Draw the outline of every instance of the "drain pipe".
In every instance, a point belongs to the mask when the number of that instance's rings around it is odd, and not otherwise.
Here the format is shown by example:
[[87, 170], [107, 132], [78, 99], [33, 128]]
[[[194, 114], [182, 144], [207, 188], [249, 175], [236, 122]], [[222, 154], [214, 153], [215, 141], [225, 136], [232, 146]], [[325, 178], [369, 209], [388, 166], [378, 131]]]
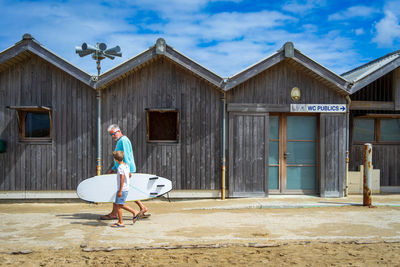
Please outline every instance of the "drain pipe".
[[98, 139], [97, 144], [97, 163], [96, 174], [97, 176], [101, 175], [101, 155], [102, 151], [101, 140], [101, 92], [98, 88], [96, 93], [97, 107], [97, 127], [98, 131], [97, 136]]
[[224, 91], [222, 98], [221, 97], [222, 107], [222, 151], [221, 156], [222, 154], [221, 160], [222, 166], [221, 185], [221, 200], [225, 200], [226, 183], [225, 179], [226, 175], [226, 94]]
[[349, 181], [349, 140], [350, 131], [349, 127], [350, 127], [349, 123], [350, 117], [350, 112], [351, 100], [349, 95], [347, 95], [346, 98], [347, 102], [346, 117], [346, 174], [345, 181], [346, 179], [345, 193], [345, 197], [349, 196], [348, 195]]
[[[97, 131], [98, 129], [97, 136], [97, 163], [96, 174], [97, 176], [101, 175], [101, 156], [102, 152], [101, 139], [101, 92], [99, 88], [96, 88], [96, 92], [97, 110]], [[98, 72], [97, 79], [97, 83], [99, 80], [100, 73], [101, 69], [100, 64], [100, 59], [98, 59], [97, 62], [97, 68]]]

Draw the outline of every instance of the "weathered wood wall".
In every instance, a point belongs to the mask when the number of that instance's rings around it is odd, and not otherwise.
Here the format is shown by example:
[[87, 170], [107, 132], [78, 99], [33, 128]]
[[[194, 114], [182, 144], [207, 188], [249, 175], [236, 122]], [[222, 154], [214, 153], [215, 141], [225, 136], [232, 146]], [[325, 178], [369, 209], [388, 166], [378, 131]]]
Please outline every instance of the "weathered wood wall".
[[[372, 154], [372, 159], [373, 169], [380, 169], [380, 186], [400, 186], [400, 145], [373, 145]], [[353, 144], [351, 148], [351, 152], [350, 163], [349, 169], [353, 171], [358, 171], [360, 165], [363, 165], [363, 144]]]
[[320, 114], [320, 164], [319, 168], [320, 172], [320, 191], [322, 197], [343, 197], [344, 195], [346, 168], [346, 164], [345, 160], [346, 156], [346, 114]]
[[297, 86], [301, 91], [301, 98], [298, 104], [314, 103], [335, 104], [346, 104], [345, 97], [339, 95], [325, 84], [315, 78], [295, 64], [291, 64], [286, 61], [282, 61], [275, 66], [244, 82], [228, 92], [227, 98], [229, 103], [256, 103], [279, 104], [289, 104], [294, 103], [290, 97], [291, 89]]
[[267, 182], [268, 172], [268, 164], [267, 159], [268, 151], [269, 129], [269, 119], [268, 114], [259, 113], [254, 114], [248, 113], [231, 113], [229, 117], [229, 142], [230, 146], [229, 155], [229, 181], [228, 186], [230, 196], [236, 197], [245, 196], [268, 196], [268, 186]]
[[[133, 146], [137, 172], [152, 173], [172, 180], [174, 189], [220, 189], [221, 165], [221, 110], [221, 92], [212, 85], [185, 69], [163, 57], [158, 57], [142, 68], [137, 70], [102, 91], [103, 164], [105, 172], [112, 164], [111, 153], [115, 146], [106, 130], [109, 125], [115, 123], [121, 127], [123, 133], [129, 137]], [[146, 143], [146, 108], [169, 108], [179, 110], [180, 116], [179, 143]]]
[[[95, 104], [95, 91], [64, 72], [48, 63], [37, 56], [33, 55], [26, 60], [0, 72], [0, 138], [7, 141], [7, 153], [0, 153], [0, 190], [75, 190], [79, 182], [84, 179], [95, 175], [96, 157], [96, 113], [92, 111]], [[18, 125], [16, 111], [5, 107], [8, 106], [25, 106], [51, 106], [53, 117], [53, 136], [52, 143], [45, 144], [25, 143], [18, 142]]]
[[393, 101], [393, 72], [391, 72], [386, 75], [380, 78], [366, 86], [362, 89], [351, 95], [351, 100], [356, 101]]

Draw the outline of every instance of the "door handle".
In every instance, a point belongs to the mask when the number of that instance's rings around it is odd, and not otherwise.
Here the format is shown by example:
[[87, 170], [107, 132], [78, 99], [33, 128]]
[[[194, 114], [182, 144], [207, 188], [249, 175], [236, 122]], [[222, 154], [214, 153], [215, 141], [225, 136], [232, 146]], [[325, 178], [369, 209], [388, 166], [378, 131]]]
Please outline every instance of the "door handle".
[[284, 153], [284, 157], [286, 158], [292, 153], [285, 152]]

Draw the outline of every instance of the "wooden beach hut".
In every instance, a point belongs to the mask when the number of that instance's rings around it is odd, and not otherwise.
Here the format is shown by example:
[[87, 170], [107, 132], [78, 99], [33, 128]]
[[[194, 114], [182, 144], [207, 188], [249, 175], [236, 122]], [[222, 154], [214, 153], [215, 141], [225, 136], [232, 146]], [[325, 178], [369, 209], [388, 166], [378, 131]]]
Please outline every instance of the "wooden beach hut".
[[[159, 38], [154, 46], [117, 67], [101, 75], [96, 87], [101, 92], [102, 106], [102, 128], [107, 129], [108, 124], [117, 123], [132, 142], [138, 172], [153, 173], [171, 179], [175, 192], [172, 196], [179, 196], [218, 197], [220, 190], [222, 122], [221, 120], [223, 91], [220, 86], [223, 79], [167, 45], [164, 39]], [[106, 169], [112, 164], [111, 152], [115, 145], [104, 129], [102, 138], [103, 148], [103, 164]]]
[[[325, 197], [343, 197], [346, 189], [346, 151], [350, 151], [350, 169], [356, 169], [360, 163], [360, 142], [371, 141], [375, 145], [374, 168], [381, 169], [381, 185], [395, 189], [400, 185], [398, 164], [399, 142], [388, 138], [397, 138], [400, 104], [399, 52], [393, 53], [339, 76], [302, 53], [289, 42], [271, 56], [229, 78], [222, 78], [174, 49], [161, 38], [149, 49], [101, 75], [98, 80], [56, 55], [26, 34], [21, 41], [0, 53], [0, 198], [76, 198], [74, 192], [79, 182], [95, 175], [99, 140], [102, 171], [104, 174], [112, 164], [111, 154], [115, 144], [106, 132], [109, 124], [118, 124], [132, 142], [138, 172], [152, 173], [171, 179], [173, 183], [172, 197], [221, 197], [226, 191], [229, 197], [243, 197], [266, 196], [270, 194], [310, 194]], [[99, 106], [101, 116], [96, 112]]]
[[288, 42], [278, 51], [264, 60], [228, 79], [225, 86], [229, 124], [229, 196], [265, 196], [269, 194], [318, 194], [324, 197], [340, 197], [344, 195], [345, 184], [346, 132], [346, 116], [348, 88], [347, 81], [295, 49], [292, 43]]
[[351, 90], [350, 121], [350, 170], [358, 172], [360, 165], [363, 165], [363, 143], [371, 143], [373, 146], [373, 169], [380, 169], [380, 190], [383, 192], [400, 192], [400, 84], [400, 50], [399, 50], [372, 61], [341, 75], [352, 84]]
[[96, 114], [91, 112], [95, 104], [95, 94], [90, 75], [82, 71], [59, 57], [36, 41], [29, 34], [25, 34], [22, 40], [0, 53], [0, 138], [4, 146], [0, 155], [0, 188], [3, 197], [18, 198], [37, 198], [49, 196], [53, 191], [62, 192], [76, 188], [82, 177], [89, 177], [95, 175], [96, 131]]

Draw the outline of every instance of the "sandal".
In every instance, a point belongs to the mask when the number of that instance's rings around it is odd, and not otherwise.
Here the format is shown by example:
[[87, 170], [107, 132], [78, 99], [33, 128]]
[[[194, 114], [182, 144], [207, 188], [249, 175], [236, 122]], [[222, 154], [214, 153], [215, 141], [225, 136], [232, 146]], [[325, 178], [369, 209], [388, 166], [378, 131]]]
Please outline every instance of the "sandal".
[[121, 228], [126, 226], [118, 223], [115, 223], [110, 226], [113, 228]]
[[100, 220], [113, 220], [119, 218], [117, 216], [113, 217], [109, 214], [105, 215], [104, 215], [100, 217]]
[[136, 221], [139, 220], [141, 214], [139, 211], [138, 214], [137, 213], [135, 217], [134, 215], [132, 221], [134, 225]]

